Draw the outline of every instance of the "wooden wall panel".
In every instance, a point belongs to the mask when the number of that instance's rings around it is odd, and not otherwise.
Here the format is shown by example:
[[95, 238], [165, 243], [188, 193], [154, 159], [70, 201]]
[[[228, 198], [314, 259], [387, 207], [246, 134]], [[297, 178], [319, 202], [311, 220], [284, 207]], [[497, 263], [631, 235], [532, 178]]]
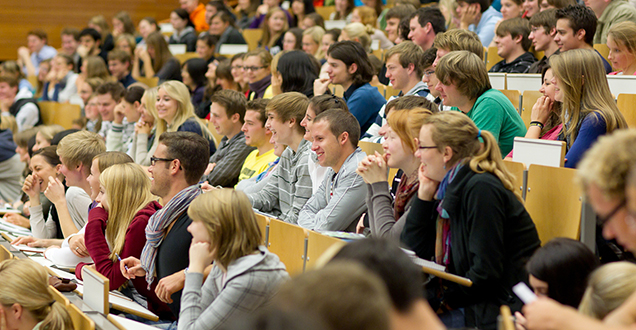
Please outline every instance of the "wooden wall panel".
[[151, 16], [158, 20], [167, 19], [171, 10], [179, 7], [178, 0], [62, 0], [0, 0], [0, 61], [5, 60], [16, 59], [18, 46], [26, 46], [26, 35], [29, 30], [37, 28], [43, 29], [48, 34], [49, 44], [56, 48], [61, 47], [61, 40], [60, 33], [63, 28], [68, 26], [80, 28], [84, 28], [91, 17], [100, 14], [104, 15], [110, 24], [112, 17], [118, 12], [122, 10], [128, 11], [136, 25], [144, 17]]

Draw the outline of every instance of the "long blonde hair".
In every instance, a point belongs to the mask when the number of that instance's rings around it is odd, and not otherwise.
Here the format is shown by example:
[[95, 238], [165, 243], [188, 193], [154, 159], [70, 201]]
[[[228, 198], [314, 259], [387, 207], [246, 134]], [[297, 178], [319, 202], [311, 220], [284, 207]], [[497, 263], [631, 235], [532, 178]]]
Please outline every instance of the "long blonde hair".
[[358, 39], [358, 43], [359, 42], [368, 54], [372, 50], [370, 49], [371, 45], [371, 39], [370, 35], [374, 34], [374, 29], [361, 23], [355, 22], [356, 23], [351, 23], [345, 26], [342, 30], [349, 36], [350, 40], [355, 41], [354, 39]]
[[602, 319], [625, 302], [630, 295], [636, 291], [636, 265], [628, 262], [613, 262], [605, 265], [597, 269], [590, 275], [587, 288], [579, 306], [579, 313], [598, 319]]
[[50, 290], [48, 283], [48, 275], [43, 267], [28, 259], [11, 259], [0, 262], [0, 304], [7, 306], [11, 306], [17, 304], [27, 311], [38, 322], [44, 322], [40, 325], [40, 329], [55, 330], [61, 330], [74, 329], [70, 316], [62, 303], [56, 302]]
[[323, 53], [322, 47], [320, 47], [325, 31], [322, 27], [318, 26], [313, 26], [303, 31], [303, 36], [308, 35], [310, 35], [315, 43], [319, 45], [319, 46], [315, 54], [310, 54], [315, 56], [315, 58], [319, 60], [324, 58], [325, 56], [324, 51]]
[[126, 232], [135, 215], [149, 203], [156, 199], [150, 192], [150, 180], [143, 169], [139, 165], [132, 163], [126, 163], [124, 164], [116, 164], [109, 167], [102, 172], [99, 177], [100, 184], [103, 185], [107, 193], [107, 198], [109, 209], [109, 213], [105, 236], [111, 247], [110, 259], [114, 261], [117, 260], [116, 253], [121, 253], [124, 247]]
[[[278, 7], [276, 7], [269, 10], [262, 22], [261, 27], [263, 32], [261, 40], [261, 47], [268, 47], [270, 48], [274, 46], [276, 42], [289, 28], [287, 17], [284, 10]], [[271, 17], [275, 12], [282, 12], [285, 17], [285, 24], [282, 30], [274, 34], [271, 34], [269, 26], [269, 21]]]
[[158, 87], [151, 88], [147, 88], [142, 97], [144, 107], [148, 110], [149, 114], [153, 117], [153, 122], [156, 127], [159, 120], [158, 115], [156, 108], [156, 101], [157, 97]]
[[163, 83], [158, 87], [157, 91], [160, 89], [164, 89], [169, 96], [177, 101], [177, 109], [175, 118], [169, 128], [165, 120], [158, 118], [156, 124], [156, 137], [160, 136], [163, 132], [174, 132], [185, 122], [190, 118], [194, 118], [201, 129], [204, 138], [210, 139], [212, 136], [204, 123], [194, 114], [194, 107], [191, 102], [189, 89], [182, 82], [171, 80]]
[[564, 134], [568, 136], [570, 145], [574, 142], [580, 128], [579, 121], [587, 115], [593, 113], [598, 114], [606, 122], [606, 132], [610, 133], [616, 129], [627, 128], [627, 123], [618, 108], [610, 91], [602, 61], [595, 51], [581, 49], [576, 49], [551, 56], [549, 61], [555, 76], [560, 82], [558, 87], [563, 93], [563, 107], [561, 118], [563, 124], [569, 123], [568, 128], [564, 127]]
[[[520, 194], [513, 186], [514, 177], [507, 169], [503, 162], [500, 150], [497, 141], [491, 133], [487, 131], [482, 131], [477, 128], [471, 119], [462, 113], [449, 111], [444, 111], [433, 114], [425, 119], [423, 125], [432, 125], [432, 139], [440, 152], [447, 146], [452, 149], [453, 155], [448, 164], [452, 166], [462, 159], [469, 159], [468, 163], [472, 171], [479, 173], [487, 172], [496, 176], [502, 183], [506, 189], [514, 193], [517, 197], [519, 201], [523, 202]], [[483, 146], [479, 139], [480, 134], [483, 141]]]
[[[99, 78], [105, 81], [111, 81], [110, 76], [106, 64], [102, 58], [98, 56], [89, 56], [84, 59], [86, 63], [86, 79], [93, 78]], [[92, 91], [96, 92], [96, 88]]]

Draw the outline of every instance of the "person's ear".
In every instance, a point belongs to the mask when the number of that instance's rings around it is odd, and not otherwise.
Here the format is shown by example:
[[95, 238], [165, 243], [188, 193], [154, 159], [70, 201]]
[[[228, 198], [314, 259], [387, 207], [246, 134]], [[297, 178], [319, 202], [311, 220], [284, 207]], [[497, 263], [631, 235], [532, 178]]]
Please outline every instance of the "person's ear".
[[517, 44], [521, 44], [522, 40], [523, 40], [523, 36], [521, 35], [519, 35], [517, 36], [513, 38], [512, 38], [515, 43]]
[[575, 35], [576, 38], [582, 41], [584, 41], [586, 35], [586, 31], [583, 29], [581, 29], [577, 31]]
[[556, 31], [556, 27], [552, 27], [549, 31], [549, 34], [552, 38], [553, 37], [555, 36], [557, 32]]
[[410, 75], [414, 70], [415, 72], [415, 64], [413, 63], [409, 63], [406, 69], [407, 69], [407, 73]]
[[23, 308], [20, 304], [16, 303], [15, 302], [12, 306], [11, 304], [10, 311], [11, 317], [15, 320], [19, 320], [23, 315]]
[[240, 122], [240, 115], [238, 113], [234, 113], [234, 114], [230, 116], [230, 120], [235, 123], [238, 122]]
[[348, 143], [349, 139], [349, 133], [347, 132], [343, 132], [338, 138], [338, 142], [342, 148], [346, 143]]
[[451, 147], [449, 146], [445, 146], [443, 149], [443, 159], [445, 164], [449, 162], [453, 157], [454, 153]]
[[357, 71], [357, 65], [356, 63], [352, 63], [347, 69], [348, 73], [352, 75]]

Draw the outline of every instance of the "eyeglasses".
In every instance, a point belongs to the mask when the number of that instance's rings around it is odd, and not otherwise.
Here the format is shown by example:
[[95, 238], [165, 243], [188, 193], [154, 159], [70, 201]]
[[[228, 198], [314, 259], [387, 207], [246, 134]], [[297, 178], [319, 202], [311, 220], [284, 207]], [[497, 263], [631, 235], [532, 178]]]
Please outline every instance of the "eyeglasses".
[[159, 161], [163, 161], [170, 162], [176, 159], [160, 158], [159, 158], [152, 156], [150, 159], [151, 166], [155, 166], [156, 162]]
[[433, 70], [429, 70], [424, 72], [424, 76], [429, 77], [434, 74], [435, 74], [435, 71]]
[[603, 225], [614, 217], [622, 208], [626, 206], [626, 200], [622, 200], [610, 213], [603, 217], [601, 216], [597, 216], [597, 223], [599, 226], [603, 226]]
[[257, 67], [255, 66], [247, 67], [249, 66], [244, 66], [243, 69], [247, 71], [255, 71], [265, 68], [264, 66]]
[[414, 138], [414, 141], [417, 146], [418, 149], [420, 150], [431, 149], [435, 149], [439, 147], [437, 146], [421, 146], [418, 138]]

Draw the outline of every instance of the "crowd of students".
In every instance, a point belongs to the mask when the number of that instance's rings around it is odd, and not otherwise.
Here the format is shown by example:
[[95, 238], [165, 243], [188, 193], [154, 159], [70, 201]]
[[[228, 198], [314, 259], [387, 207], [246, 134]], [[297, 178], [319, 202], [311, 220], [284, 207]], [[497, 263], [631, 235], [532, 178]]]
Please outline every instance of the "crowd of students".
[[[83, 267], [91, 266], [108, 278], [111, 290], [120, 290], [160, 316], [154, 326], [173, 329], [262, 328], [387, 329], [465, 327], [496, 329], [500, 304], [511, 306], [519, 329], [609, 328], [636, 323], [636, 296], [632, 297], [635, 267], [625, 261], [635, 249], [636, 175], [631, 174], [636, 155], [630, 148], [636, 140], [610, 92], [605, 74], [636, 74], [636, 8], [623, 0], [589, 1], [588, 7], [569, 1], [461, 0], [422, 7], [418, 1], [398, 1], [390, 8], [371, 0], [357, 7], [353, 1], [336, 0], [331, 20], [344, 20], [344, 28], [325, 31], [324, 20], [314, 8], [330, 1], [292, 0], [287, 11], [278, 0], [240, 1], [234, 9], [219, 1], [180, 0], [180, 7], [170, 12], [171, 37], [163, 35], [155, 18], [143, 18], [136, 29], [130, 15], [123, 11], [112, 17], [112, 30], [103, 16], [94, 16], [83, 30], [64, 28], [59, 51], [47, 44], [46, 32], [31, 30], [15, 61], [0, 64], [0, 198], [22, 212], [7, 214], [3, 220], [30, 229], [34, 236], [18, 237], [13, 243], [47, 248], [44, 255], [56, 264], [73, 268], [81, 280]], [[512, 156], [514, 137], [566, 141], [565, 167], [574, 168], [602, 229], [594, 252], [575, 240], [559, 238], [543, 243], [503, 160]], [[358, 232], [374, 238], [345, 245], [325, 267], [290, 279], [283, 263], [265, 248], [253, 209], [309, 230]], [[69, 329], [68, 315], [51, 299], [40, 269], [26, 261], [0, 262], [0, 327]], [[506, 96], [490, 84], [488, 72], [542, 73], [541, 96], [534, 105], [529, 128]], [[68, 131], [58, 125], [43, 125], [38, 101], [78, 104], [83, 114]], [[433, 278], [424, 286], [420, 272], [398, 246], [472, 281], [471, 288]], [[257, 49], [225, 58], [219, 54], [223, 45], [247, 44], [242, 32], [249, 28], [263, 29]], [[529, 283], [540, 298], [526, 307], [511, 290], [519, 282]], [[197, 56], [181, 63], [170, 53], [169, 44], [181, 44]], [[484, 47], [495, 46], [502, 61], [486, 70]], [[364, 154], [359, 141], [381, 142], [384, 153]], [[607, 61], [591, 46], [606, 42], [610, 51]], [[382, 85], [389, 85], [399, 93], [385, 99]], [[383, 62], [372, 53], [373, 43], [383, 50]], [[158, 78], [158, 87], [147, 87], [145, 78]], [[334, 96], [333, 85], [342, 87], [343, 97]], [[399, 170], [391, 183], [388, 169]], [[27, 294], [12, 286], [32, 288]]]

